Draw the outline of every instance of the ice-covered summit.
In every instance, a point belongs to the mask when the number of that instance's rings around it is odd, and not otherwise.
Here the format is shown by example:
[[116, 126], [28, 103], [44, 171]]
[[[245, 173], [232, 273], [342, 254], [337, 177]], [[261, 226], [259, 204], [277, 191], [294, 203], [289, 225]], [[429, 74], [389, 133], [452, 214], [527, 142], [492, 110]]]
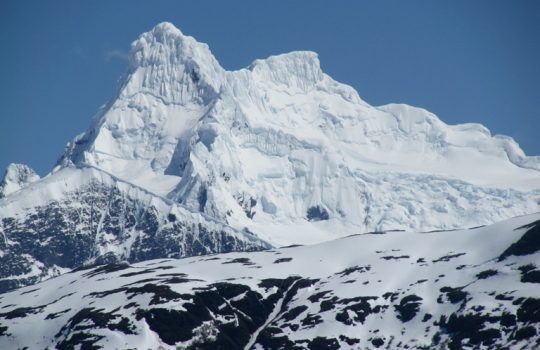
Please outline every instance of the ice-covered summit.
[[10, 163], [6, 170], [3, 178], [0, 184], [0, 199], [12, 193], [17, 191], [31, 183], [39, 180], [40, 176], [32, 169], [26, 165], [22, 164]]
[[97, 167], [119, 178], [241, 229], [246, 228], [277, 244], [313, 242], [357, 232], [394, 229], [429, 230], [474, 226], [540, 210], [540, 157], [527, 157], [511, 138], [491, 135], [485, 127], [477, 124], [448, 125], [426, 110], [402, 104], [392, 104], [376, 107], [364, 102], [353, 88], [334, 80], [322, 71], [317, 53], [298, 51], [257, 60], [244, 70], [228, 71], [221, 67], [207, 46], [186, 35], [169, 23], [163, 23], [138, 38], [132, 45], [130, 65], [117, 95], [98, 115], [88, 131], [75, 138], [68, 146], [57, 168], [85, 165]]
[[121, 90], [121, 97], [129, 98], [136, 94], [143, 93], [159, 96], [165, 103], [174, 104], [185, 104], [193, 102], [200, 102], [209, 101], [217, 95], [223, 82], [225, 72], [210, 51], [207, 45], [197, 42], [194, 38], [185, 35], [171, 24], [166, 22], [158, 25], [151, 31], [143, 34], [131, 45], [130, 60], [130, 70]]
[[289, 89], [298, 89], [299, 91], [306, 92], [316, 87], [316, 84], [323, 80], [324, 74], [321, 69], [318, 56], [315, 52], [307, 51], [297, 51], [280, 55], [272, 56], [266, 59], [255, 60], [248, 68], [252, 73], [252, 78], [257, 81], [261, 81], [277, 85], [281, 85]]

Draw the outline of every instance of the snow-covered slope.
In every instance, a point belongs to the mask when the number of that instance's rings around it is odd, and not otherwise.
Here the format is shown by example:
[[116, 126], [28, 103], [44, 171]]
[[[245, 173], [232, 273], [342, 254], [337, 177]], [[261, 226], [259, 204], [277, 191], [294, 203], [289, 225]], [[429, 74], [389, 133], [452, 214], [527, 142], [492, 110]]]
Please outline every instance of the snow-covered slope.
[[365, 349], [536, 349], [540, 347], [540, 214], [534, 214], [475, 229], [457, 231], [422, 233], [393, 232], [357, 235], [315, 245], [247, 253], [243, 252], [182, 259], [162, 259], [133, 264], [115, 264], [82, 268], [36, 285], [23, 288], [0, 296], [0, 348], [59, 349], [87, 348], [188, 349]]
[[17, 191], [31, 183], [39, 180], [40, 178], [38, 174], [36, 174], [34, 170], [27, 166], [23, 164], [9, 164], [7, 168], [3, 178], [0, 184], [0, 199], [12, 193]]
[[294, 52], [256, 61], [246, 69], [227, 71], [221, 67], [206, 45], [182, 33], [170, 23], [161, 23], [132, 44], [130, 64], [117, 95], [99, 112], [89, 130], [75, 138], [68, 146], [57, 168], [89, 164], [160, 195], [205, 213], [240, 229], [246, 227], [275, 244], [312, 243], [360, 232], [395, 229], [426, 230], [470, 227], [540, 210], [540, 157], [527, 157], [511, 138], [491, 135], [485, 127], [477, 124], [447, 125], [427, 110], [399, 104], [374, 107], [363, 101], [352, 87], [337, 82], [322, 72], [317, 54], [310, 52]]
[[240, 232], [201, 213], [190, 211], [186, 208], [131, 184], [122, 181], [98, 169], [83, 166], [83, 168], [65, 168], [0, 200], [0, 293], [18, 287], [34, 283], [88, 263], [96, 262], [137, 261], [169, 257], [181, 257], [238, 250], [252, 250], [270, 248], [269, 244], [258, 239], [248, 232]]

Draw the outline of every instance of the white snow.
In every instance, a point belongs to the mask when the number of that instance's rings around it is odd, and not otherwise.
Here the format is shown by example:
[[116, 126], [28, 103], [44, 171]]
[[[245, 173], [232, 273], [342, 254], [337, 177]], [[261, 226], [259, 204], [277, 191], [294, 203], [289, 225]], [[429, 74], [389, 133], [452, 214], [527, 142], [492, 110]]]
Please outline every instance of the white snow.
[[4, 197], [23, 188], [29, 184], [36, 181], [40, 179], [39, 175], [31, 168], [23, 164], [15, 164], [13, 163], [8, 165], [0, 186], [0, 198]]
[[[181, 259], [154, 260], [135, 264], [124, 270], [93, 275], [91, 269], [68, 273], [43, 282], [4, 294], [0, 299], [0, 308], [4, 314], [21, 307], [39, 307], [22, 318], [2, 318], [2, 325], [8, 327], [9, 336], [0, 337], [0, 348], [28, 347], [40, 349], [53, 346], [62, 338], [54, 337], [81, 308], [90, 307], [127, 317], [135, 326], [135, 334], [124, 334], [114, 330], [93, 326], [91, 333], [104, 335], [105, 339], [96, 343], [112, 348], [176, 348], [162, 342], [143, 320], [136, 320], [133, 308], [120, 307], [135, 301], [140, 309], [159, 308], [183, 310], [182, 301], [171, 301], [152, 306], [150, 302], [151, 294], [144, 293], [128, 297], [120, 292], [98, 297], [90, 294], [112, 290], [125, 286], [143, 286], [150, 278], [165, 279], [176, 274], [185, 274], [191, 281], [184, 283], [166, 283], [173, 291], [183, 294], [193, 293], [217, 282], [244, 284], [263, 295], [276, 292], [266, 290], [259, 285], [260, 281], [269, 278], [283, 279], [293, 276], [318, 280], [314, 285], [298, 290], [287, 304], [287, 310], [300, 305], [308, 306], [301, 319], [311, 312], [322, 317], [323, 322], [312, 328], [306, 326], [294, 331], [284, 326], [285, 321], [281, 319], [283, 298], [276, 303], [266, 322], [254, 332], [247, 348], [256, 344], [257, 334], [266, 326], [281, 328], [290, 339], [312, 339], [316, 336], [335, 338], [342, 335], [361, 339], [360, 348], [371, 347], [368, 338], [376, 328], [384, 335], [391, 335], [405, 344], [429, 345], [436, 327], [426, 327], [443, 315], [458, 311], [462, 305], [436, 302], [441, 287], [463, 287], [470, 297], [468, 305], [483, 305], [487, 312], [497, 313], [504, 304], [514, 315], [518, 307], [510, 301], [489, 304], [495, 294], [508, 294], [514, 298], [538, 298], [538, 286], [533, 283], [520, 283], [518, 267], [529, 264], [538, 264], [540, 251], [522, 256], [511, 256], [501, 262], [496, 258], [527, 231], [522, 226], [540, 220], [540, 214], [515, 218], [489, 226], [468, 230], [424, 233], [396, 232], [357, 235], [315, 245], [256, 252], [242, 252]], [[364, 323], [347, 326], [335, 320], [335, 311], [320, 312], [318, 303], [313, 303], [306, 298], [318, 291], [329, 291], [340, 300], [362, 296], [379, 296], [373, 303], [390, 305], [388, 311], [369, 315]], [[396, 318], [392, 304], [398, 304], [380, 297], [387, 292], [397, 293], [400, 299], [413, 293], [423, 299], [417, 316], [405, 325]], [[488, 269], [498, 270], [497, 275], [484, 280], [477, 279], [477, 274]], [[238, 258], [249, 258], [250, 265], [224, 263]], [[367, 271], [344, 274], [343, 270], [367, 266]], [[433, 319], [428, 324], [420, 321], [425, 313], [433, 314]], [[46, 315], [65, 311], [56, 318], [44, 320]], [[275, 263], [276, 259], [291, 258], [289, 262]], [[213, 325], [208, 323], [209, 333], [215, 335]], [[440, 258], [453, 254], [457, 255], [444, 261]], [[194, 338], [183, 345], [197, 341], [197, 334], [193, 334]], [[387, 259], [388, 256], [406, 256], [399, 259]], [[144, 274], [131, 274], [146, 270]]]
[[[227, 71], [221, 67], [206, 45], [182, 33], [170, 23], [161, 23], [133, 43], [129, 69], [117, 95], [100, 113], [89, 130], [69, 144], [60, 166], [90, 164], [157, 194], [202, 211], [239, 229], [246, 227], [276, 244], [312, 243], [360, 232], [395, 229], [425, 230], [469, 227], [489, 223], [540, 210], [540, 157], [527, 157], [512, 138], [492, 135], [480, 124], [447, 125], [433, 114], [423, 109], [401, 104], [392, 104], [376, 107], [364, 102], [353, 88], [335, 81], [321, 70], [317, 54], [312, 52], [293, 52], [254, 61], [247, 69]], [[308, 222], [306, 218], [309, 208], [318, 206], [325, 209], [332, 220], [330, 225]], [[238, 198], [252, 199], [257, 202], [254, 208], [248, 208]]]

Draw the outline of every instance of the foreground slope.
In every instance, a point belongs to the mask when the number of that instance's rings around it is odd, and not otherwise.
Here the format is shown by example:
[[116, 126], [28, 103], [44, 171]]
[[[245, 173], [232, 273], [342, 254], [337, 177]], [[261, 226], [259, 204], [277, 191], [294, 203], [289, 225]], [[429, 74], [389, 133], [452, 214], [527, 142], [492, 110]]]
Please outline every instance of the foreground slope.
[[74, 347], [93, 348], [236, 349], [329, 349], [386, 348], [390, 349], [473, 348], [495, 348], [532, 349], [540, 347], [540, 268], [540, 214], [516, 218], [493, 225], [469, 230], [422, 233], [393, 232], [352, 236], [312, 246], [303, 246], [248, 253], [232, 253], [176, 260], [164, 259], [132, 264], [116, 264], [82, 268], [36, 285], [23, 288], [0, 296], [0, 348], [69, 349]]
[[0, 293], [18, 287], [34, 283], [91, 262], [138, 261], [170, 257], [175, 258], [221, 252], [252, 250], [270, 248], [269, 244], [258, 239], [248, 232], [240, 232], [201, 213], [191, 211], [179, 205], [119, 179], [98, 169], [87, 167], [80, 168], [65, 168], [38, 182], [28, 184], [22, 189], [0, 200]]
[[100, 111], [89, 129], [71, 141], [57, 167], [90, 164], [155, 193], [212, 216], [239, 229], [247, 227], [276, 245], [318, 242], [350, 234], [378, 230], [423, 230], [462, 228], [491, 223], [540, 210], [540, 158], [527, 156], [510, 137], [492, 136], [485, 127], [477, 124], [447, 125], [433, 114], [420, 108], [399, 104], [374, 107], [363, 101], [354, 89], [333, 79], [322, 71], [317, 54], [312, 52], [294, 52], [254, 61], [249, 67], [235, 71], [224, 70], [207, 46], [186, 35], [169, 23], [161, 23], [132, 43], [130, 65], [116, 96]]

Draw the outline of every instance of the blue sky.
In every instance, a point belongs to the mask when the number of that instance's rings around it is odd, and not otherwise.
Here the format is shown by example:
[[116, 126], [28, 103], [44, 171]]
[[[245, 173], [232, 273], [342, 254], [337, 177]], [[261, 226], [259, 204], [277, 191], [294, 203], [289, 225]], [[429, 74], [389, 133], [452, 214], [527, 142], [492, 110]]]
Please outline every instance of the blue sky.
[[5, 0], [0, 2], [0, 147], [0, 172], [11, 162], [26, 163], [43, 175], [50, 171], [68, 141], [87, 128], [98, 108], [112, 97], [126, 65], [128, 46], [140, 34], [162, 21], [171, 21], [184, 32], [208, 44], [220, 63], [227, 69], [237, 69], [246, 66], [255, 59], [295, 50], [312, 50], [318, 52], [323, 70], [335, 79], [352, 85], [364, 100], [376, 106], [396, 101], [429, 109], [447, 123], [480, 122], [496, 134], [514, 136], [528, 155], [540, 155], [540, 1], [528, 1], [273, 1], [46, 1]]

